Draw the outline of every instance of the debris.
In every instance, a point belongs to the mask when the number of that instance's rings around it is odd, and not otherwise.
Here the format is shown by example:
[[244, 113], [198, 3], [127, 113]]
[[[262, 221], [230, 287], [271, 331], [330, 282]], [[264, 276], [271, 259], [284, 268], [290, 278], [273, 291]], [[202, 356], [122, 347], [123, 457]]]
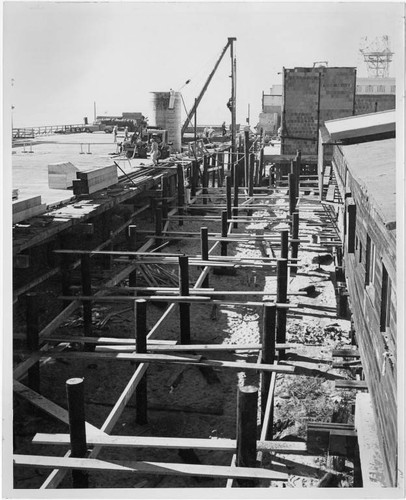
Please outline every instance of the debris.
[[317, 487], [320, 488], [338, 487], [340, 483], [340, 479], [341, 479], [340, 475], [337, 475], [330, 472], [327, 472], [321, 479]]
[[330, 265], [333, 261], [333, 256], [330, 254], [321, 254], [317, 256], [316, 256], [312, 259], [312, 263], [314, 264], [325, 265]]

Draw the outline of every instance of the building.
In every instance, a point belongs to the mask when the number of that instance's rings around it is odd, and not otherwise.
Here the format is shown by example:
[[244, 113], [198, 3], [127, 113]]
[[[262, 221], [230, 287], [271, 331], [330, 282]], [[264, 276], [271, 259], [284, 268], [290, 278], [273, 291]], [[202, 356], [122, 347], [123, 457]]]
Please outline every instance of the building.
[[[332, 148], [330, 185], [324, 186], [323, 202], [329, 205], [335, 214], [342, 241], [343, 261], [356, 340], [369, 393], [357, 395], [356, 422], [364, 486], [396, 486], [398, 463], [397, 380], [396, 284], [396, 161], [395, 112], [385, 112], [325, 122], [324, 141], [327, 137]], [[370, 405], [372, 418], [369, 422], [364, 415], [365, 405]], [[366, 430], [371, 427], [376, 429], [376, 444]], [[328, 166], [319, 171], [321, 186], [326, 178], [325, 173]], [[319, 168], [326, 161], [319, 159]], [[371, 464], [371, 455], [375, 460]]]
[[395, 109], [396, 105], [396, 83], [395, 78], [357, 78], [355, 108], [355, 115], [364, 114], [377, 112], [387, 110]]
[[270, 90], [270, 94], [262, 93], [262, 111], [259, 116], [259, 122], [257, 126], [257, 130], [262, 129], [265, 133], [276, 134], [280, 125], [282, 106], [282, 85], [273, 85]]
[[322, 66], [310, 68], [299, 67], [291, 69], [283, 68], [283, 80], [281, 134], [281, 154], [294, 154], [300, 149], [303, 154], [317, 155], [319, 143], [318, 138], [318, 131], [325, 121], [352, 115], [355, 114], [356, 68], [350, 67], [326, 67]]

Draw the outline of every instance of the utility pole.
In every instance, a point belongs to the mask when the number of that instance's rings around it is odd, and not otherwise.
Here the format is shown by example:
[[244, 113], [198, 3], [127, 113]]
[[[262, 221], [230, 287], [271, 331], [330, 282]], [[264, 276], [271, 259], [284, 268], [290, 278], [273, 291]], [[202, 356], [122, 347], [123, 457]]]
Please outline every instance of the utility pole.
[[96, 122], [96, 103], [94, 100], [94, 122]]
[[232, 143], [231, 143], [232, 161], [236, 160], [235, 159], [236, 145], [236, 61], [234, 55], [234, 47], [233, 43], [237, 38], [228, 38], [230, 45], [231, 69], [232, 73], [231, 74], [232, 81], [231, 94], [231, 129]]

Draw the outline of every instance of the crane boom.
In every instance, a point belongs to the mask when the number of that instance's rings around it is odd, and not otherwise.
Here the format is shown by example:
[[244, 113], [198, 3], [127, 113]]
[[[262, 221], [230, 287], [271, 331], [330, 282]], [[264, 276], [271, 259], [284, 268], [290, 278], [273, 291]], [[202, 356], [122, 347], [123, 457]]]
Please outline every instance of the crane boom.
[[182, 127], [181, 134], [182, 138], [192, 118], [195, 113], [197, 108], [205, 93], [224, 55], [228, 48], [233, 42], [236, 38], [228, 38], [228, 41], [217, 61], [213, 69], [205, 83], [199, 95], [195, 101], [195, 103], [188, 115]]

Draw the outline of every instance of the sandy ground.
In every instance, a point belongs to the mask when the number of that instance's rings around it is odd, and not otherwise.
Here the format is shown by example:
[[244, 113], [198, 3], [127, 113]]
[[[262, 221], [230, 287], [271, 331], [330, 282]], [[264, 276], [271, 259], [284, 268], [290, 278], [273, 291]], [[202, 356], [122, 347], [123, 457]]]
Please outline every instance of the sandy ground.
[[[288, 313], [287, 341], [296, 344], [296, 348], [288, 351], [285, 363], [296, 366], [296, 375], [278, 375], [275, 397], [274, 438], [299, 441], [306, 439], [306, 424], [308, 420], [331, 421], [333, 413], [343, 407], [346, 411], [356, 394], [334, 390], [334, 379], [350, 377], [349, 373], [332, 368], [331, 350], [349, 344], [350, 321], [337, 319], [334, 290], [330, 277], [335, 265], [320, 266], [311, 261], [318, 254], [299, 250], [300, 265], [296, 276], [290, 276], [288, 291], [293, 292], [311, 284], [316, 286], [317, 293], [315, 297], [289, 296], [291, 303], [301, 303], [300, 311]], [[114, 429], [113, 434], [208, 438], [236, 438], [236, 406], [238, 385], [260, 385], [257, 373], [222, 369], [207, 370], [187, 365], [151, 364], [148, 369], [148, 425], [140, 426], [135, 423], [135, 397], [130, 401]], [[95, 426], [101, 426], [136, 368], [127, 362], [51, 360], [42, 367], [42, 394], [66, 409], [65, 381], [72, 377], [84, 377], [86, 390], [86, 420]], [[261, 307], [220, 305], [215, 311], [210, 304], [191, 304], [192, 343], [242, 344], [259, 342], [262, 322]], [[332, 466], [332, 459], [326, 455], [281, 455], [277, 457], [264, 454], [264, 466], [289, 473], [288, 483], [262, 481], [260, 487], [313, 488]], [[91, 488], [223, 488], [227, 482], [222, 479], [207, 479], [115, 473], [90, 473]], [[20, 453], [61, 455], [68, 450], [58, 447], [33, 445], [30, 440], [35, 432], [67, 432], [66, 426], [38, 412], [34, 413], [27, 403], [16, 400], [15, 415], [16, 435], [16, 451]], [[217, 290], [253, 290], [275, 292], [277, 278], [271, 268], [257, 268], [254, 281], [252, 270], [240, 268], [235, 276], [210, 275], [210, 286]], [[95, 323], [113, 310], [122, 312], [110, 319], [99, 333], [104, 336], [133, 337], [133, 312], [127, 303], [98, 305]], [[183, 462], [178, 450], [131, 449], [104, 449], [98, 458], [109, 460], [138, 460]], [[255, 215], [273, 214], [277, 219], [270, 224], [266, 221], [239, 225], [238, 232], [254, 232], [260, 229], [274, 233], [286, 227], [285, 212], [273, 200], [267, 200], [264, 209]], [[16, 469], [15, 488], [38, 488], [47, 476], [47, 470]], [[264, 247], [253, 242], [228, 244], [228, 255], [261, 257]], [[196, 451], [197, 459], [203, 464], [231, 465], [231, 453]], [[179, 340], [179, 315], [177, 307], [176, 312], [166, 320], [157, 338]], [[181, 252], [192, 255], [201, 252], [199, 239], [176, 242], [165, 248], [167, 252]], [[199, 231], [203, 224], [211, 231], [219, 231], [219, 223], [210, 220], [208, 224], [197, 221], [185, 222], [182, 227], [172, 222], [172, 230]], [[214, 353], [207, 356], [213, 359], [256, 361], [258, 356], [250, 351], [235, 354]], [[149, 302], [147, 315], [148, 327], [152, 328], [165, 309]], [[341, 469], [341, 487], [350, 486], [352, 481], [351, 463], [346, 462]], [[79, 320], [68, 323], [56, 333], [82, 334]], [[308, 239], [321, 228], [300, 222], [300, 236]], [[190, 283], [194, 283], [200, 272], [195, 266], [190, 272]], [[267, 254], [279, 256], [279, 249], [267, 246]], [[68, 489], [72, 482], [68, 473], [62, 485]], [[249, 300], [262, 301], [262, 296], [250, 296]], [[315, 222], [321, 221], [315, 213], [312, 217]], [[260, 412], [258, 412], [258, 432], [260, 428]]]

